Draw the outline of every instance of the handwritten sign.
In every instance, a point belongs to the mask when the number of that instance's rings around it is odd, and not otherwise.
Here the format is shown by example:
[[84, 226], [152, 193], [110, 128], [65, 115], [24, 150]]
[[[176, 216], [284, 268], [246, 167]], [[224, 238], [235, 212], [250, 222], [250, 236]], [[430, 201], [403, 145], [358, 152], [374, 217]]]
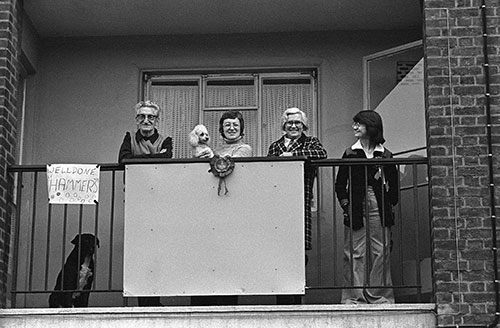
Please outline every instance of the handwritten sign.
[[99, 188], [100, 166], [92, 164], [48, 164], [47, 169], [48, 195], [49, 203], [54, 204], [96, 204], [98, 201]]

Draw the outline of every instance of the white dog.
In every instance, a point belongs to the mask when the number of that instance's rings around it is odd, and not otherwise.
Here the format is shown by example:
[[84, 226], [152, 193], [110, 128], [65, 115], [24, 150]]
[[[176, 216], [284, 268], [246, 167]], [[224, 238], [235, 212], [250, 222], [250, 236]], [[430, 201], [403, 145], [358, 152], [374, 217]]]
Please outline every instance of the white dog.
[[211, 158], [215, 155], [212, 150], [208, 144], [210, 140], [210, 136], [207, 129], [204, 125], [200, 124], [195, 126], [193, 130], [189, 133], [189, 143], [193, 148], [193, 157], [200, 158]]

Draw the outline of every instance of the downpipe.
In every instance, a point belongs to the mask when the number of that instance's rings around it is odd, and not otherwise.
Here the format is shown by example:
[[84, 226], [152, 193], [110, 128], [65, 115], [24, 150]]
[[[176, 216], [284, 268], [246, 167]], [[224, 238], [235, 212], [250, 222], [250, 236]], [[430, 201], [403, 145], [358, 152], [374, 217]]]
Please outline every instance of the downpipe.
[[492, 242], [492, 254], [493, 260], [494, 280], [493, 280], [495, 295], [495, 317], [492, 323], [487, 327], [492, 328], [498, 325], [500, 318], [500, 300], [499, 289], [497, 245], [496, 220], [495, 188], [494, 177], [493, 157], [492, 134], [491, 109], [490, 78], [489, 64], [488, 45], [487, 21], [485, 0], [482, 0], [481, 9], [483, 43], [483, 47], [485, 84], [485, 89], [487, 128], [488, 163], [489, 183], [491, 220]]
[[483, 47], [483, 55], [484, 61], [483, 65], [485, 80], [485, 94], [487, 138], [488, 162], [489, 188], [490, 204], [491, 222], [492, 244], [492, 254], [494, 277], [493, 281], [495, 296], [495, 319], [489, 324], [472, 324], [450, 325], [438, 326], [441, 328], [476, 328], [483, 327], [492, 328], [497, 327], [500, 320], [500, 302], [498, 268], [498, 262], [497, 255], [498, 253], [496, 229], [497, 231], [496, 216], [495, 191], [493, 159], [492, 132], [491, 114], [490, 73], [489, 66], [488, 43], [487, 21], [485, 0], [482, 0], [481, 7], [480, 5], [482, 25]]

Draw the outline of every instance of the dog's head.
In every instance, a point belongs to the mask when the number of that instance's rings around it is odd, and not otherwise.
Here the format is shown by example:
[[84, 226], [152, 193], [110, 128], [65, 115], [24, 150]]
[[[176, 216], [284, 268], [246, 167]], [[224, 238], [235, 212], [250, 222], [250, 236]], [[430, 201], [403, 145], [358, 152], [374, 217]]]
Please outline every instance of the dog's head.
[[100, 245], [99, 239], [92, 234], [87, 233], [83, 233], [85, 234], [76, 235], [72, 241], [70, 242], [76, 246], [74, 247], [79, 247], [80, 245], [81, 254], [87, 255], [91, 255], [94, 254], [95, 248], [95, 246], [99, 247]]
[[194, 147], [201, 145], [205, 145], [209, 143], [210, 139], [210, 136], [207, 129], [204, 125], [200, 124], [196, 126], [195, 126], [193, 130], [189, 133], [189, 144]]

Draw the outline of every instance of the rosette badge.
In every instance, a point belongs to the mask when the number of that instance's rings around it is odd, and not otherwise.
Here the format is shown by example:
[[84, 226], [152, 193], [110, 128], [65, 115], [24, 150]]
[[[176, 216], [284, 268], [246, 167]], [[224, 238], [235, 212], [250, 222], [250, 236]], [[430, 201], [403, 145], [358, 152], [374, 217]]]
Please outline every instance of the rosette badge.
[[227, 194], [228, 192], [225, 181], [225, 178], [233, 172], [235, 166], [234, 161], [231, 157], [227, 156], [222, 157], [218, 155], [214, 155], [210, 162], [210, 168], [209, 172], [215, 175], [213, 176], [219, 177], [218, 194], [220, 197], [222, 188], [224, 188], [224, 194]]

